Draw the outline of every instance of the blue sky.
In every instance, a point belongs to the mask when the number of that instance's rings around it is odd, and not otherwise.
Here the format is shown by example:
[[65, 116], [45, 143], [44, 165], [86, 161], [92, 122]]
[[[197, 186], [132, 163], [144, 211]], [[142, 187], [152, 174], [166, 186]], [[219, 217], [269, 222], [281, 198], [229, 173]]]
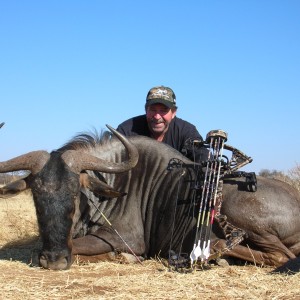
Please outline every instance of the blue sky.
[[1, 36], [0, 59], [0, 121], [7, 124], [0, 130], [1, 138], [0, 161], [34, 150], [53, 150], [61, 146], [76, 134], [96, 128], [100, 130], [105, 128], [105, 123], [115, 127], [124, 120], [143, 113], [146, 94], [151, 87], [158, 85], [170, 86], [177, 96], [178, 116], [195, 124], [204, 138], [211, 129], [222, 129], [228, 133], [228, 144], [236, 147], [253, 158], [253, 162], [241, 170], [260, 172], [261, 168], [286, 172], [300, 163], [299, 115], [300, 108], [300, 0], [234, 0], [148, 1], [118, 0], [60, 1], [2, 0], [0, 4], [0, 32]]

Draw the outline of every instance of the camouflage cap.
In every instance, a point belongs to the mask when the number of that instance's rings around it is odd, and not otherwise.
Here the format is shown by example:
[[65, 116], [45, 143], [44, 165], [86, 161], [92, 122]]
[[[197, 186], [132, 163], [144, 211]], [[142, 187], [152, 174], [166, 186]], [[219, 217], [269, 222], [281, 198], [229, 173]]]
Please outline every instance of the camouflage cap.
[[147, 95], [146, 100], [146, 106], [152, 105], [153, 104], [160, 103], [170, 108], [176, 108], [176, 98], [175, 94], [171, 88], [163, 86], [157, 86], [159, 87], [154, 87], [150, 89]]

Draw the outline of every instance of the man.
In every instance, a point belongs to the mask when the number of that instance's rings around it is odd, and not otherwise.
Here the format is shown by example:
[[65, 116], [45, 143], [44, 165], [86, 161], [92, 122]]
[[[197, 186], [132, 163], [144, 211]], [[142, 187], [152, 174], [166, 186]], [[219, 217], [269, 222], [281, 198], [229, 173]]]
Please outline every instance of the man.
[[145, 114], [131, 118], [125, 121], [118, 126], [117, 131], [118, 131], [126, 136], [141, 135], [150, 137], [160, 142], [164, 142], [179, 151], [192, 160], [197, 161], [205, 159], [207, 151], [205, 149], [193, 151], [191, 146], [194, 141], [198, 143], [204, 140], [197, 130], [195, 126], [188, 122], [177, 117], [176, 114], [177, 110], [175, 94], [171, 88], [163, 86], [158, 86], [150, 89], [146, 97]]

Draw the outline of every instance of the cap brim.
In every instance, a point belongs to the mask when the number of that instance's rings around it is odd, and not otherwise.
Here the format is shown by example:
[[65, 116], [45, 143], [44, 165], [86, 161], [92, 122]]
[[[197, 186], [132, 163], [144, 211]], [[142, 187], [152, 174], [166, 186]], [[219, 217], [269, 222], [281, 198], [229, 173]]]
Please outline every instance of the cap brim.
[[162, 104], [168, 107], [169, 108], [173, 108], [177, 106], [173, 103], [164, 99], [156, 98], [158, 99], [151, 99], [146, 102], [147, 106], [155, 104]]

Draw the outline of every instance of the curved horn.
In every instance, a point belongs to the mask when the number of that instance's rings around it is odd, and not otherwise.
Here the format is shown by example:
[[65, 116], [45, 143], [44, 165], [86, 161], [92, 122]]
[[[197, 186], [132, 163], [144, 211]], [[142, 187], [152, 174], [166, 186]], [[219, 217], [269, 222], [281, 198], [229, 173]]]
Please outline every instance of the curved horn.
[[1, 173], [24, 170], [30, 170], [32, 174], [35, 174], [39, 172], [43, 167], [48, 160], [50, 156], [50, 154], [46, 151], [33, 151], [28, 153], [0, 163], [0, 173]]
[[119, 139], [128, 151], [128, 160], [120, 163], [108, 162], [89, 154], [76, 150], [69, 150], [62, 154], [62, 158], [65, 162], [74, 172], [79, 173], [83, 170], [88, 170], [99, 171], [107, 173], [119, 173], [127, 171], [131, 169], [136, 165], [138, 161], [139, 155], [137, 148], [124, 136], [108, 125], [106, 125], [111, 132]]

